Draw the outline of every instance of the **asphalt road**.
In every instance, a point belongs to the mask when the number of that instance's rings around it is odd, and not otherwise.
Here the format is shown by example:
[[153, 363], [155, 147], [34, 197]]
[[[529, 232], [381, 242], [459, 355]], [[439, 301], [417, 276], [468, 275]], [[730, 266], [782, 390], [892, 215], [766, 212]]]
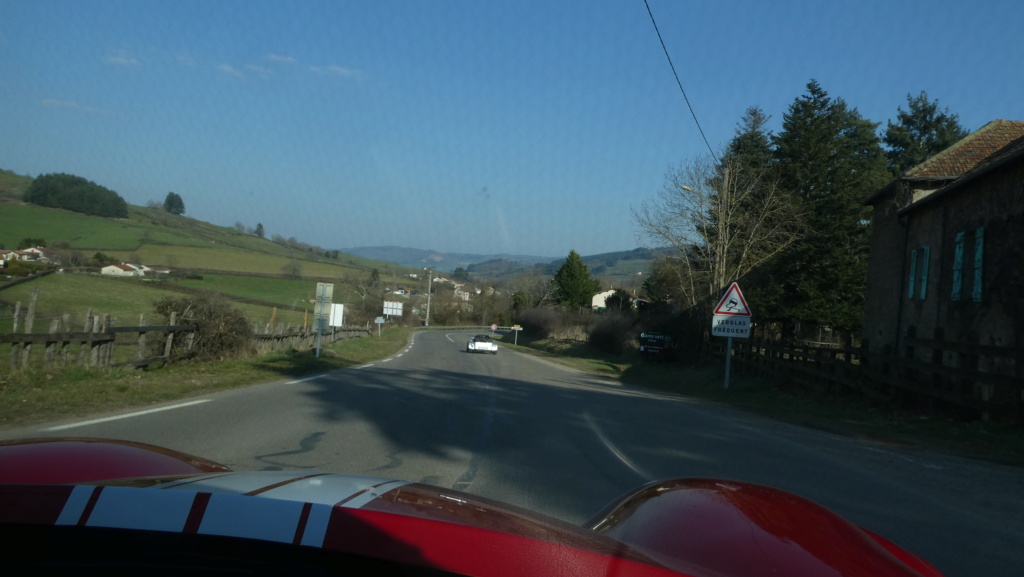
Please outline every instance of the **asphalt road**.
[[788, 425], [703, 402], [632, 389], [505, 349], [493, 356], [464, 352], [469, 333], [417, 333], [409, 347], [388, 360], [303, 380], [268, 383], [156, 407], [29, 429], [3, 431], [0, 438], [39, 436], [109, 437], [147, 442], [210, 458], [238, 470], [313, 470], [386, 476], [425, 482], [487, 496], [579, 523], [626, 491], [651, 480], [678, 477], [718, 477], [767, 484], [801, 494], [890, 539], [929, 560], [949, 577], [1024, 575], [1024, 471], [961, 459], [906, 451]]

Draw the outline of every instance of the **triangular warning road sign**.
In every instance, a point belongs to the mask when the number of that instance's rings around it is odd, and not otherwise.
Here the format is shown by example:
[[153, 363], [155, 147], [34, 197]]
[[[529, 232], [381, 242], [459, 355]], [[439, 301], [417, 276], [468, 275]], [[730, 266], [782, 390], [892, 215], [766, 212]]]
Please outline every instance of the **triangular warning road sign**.
[[737, 283], [733, 282], [716, 307], [713, 314], [720, 315], [751, 316], [751, 312], [747, 304]]

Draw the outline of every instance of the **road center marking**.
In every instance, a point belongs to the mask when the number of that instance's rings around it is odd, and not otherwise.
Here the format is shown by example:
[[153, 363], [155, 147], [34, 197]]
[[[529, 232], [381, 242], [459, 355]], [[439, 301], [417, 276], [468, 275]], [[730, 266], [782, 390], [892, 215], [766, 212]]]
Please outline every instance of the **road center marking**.
[[50, 427], [41, 430], [45, 431], [57, 431], [96, 424], [118, 420], [180, 408], [209, 402], [212, 399], [202, 399], [169, 406], [151, 409], [110, 417], [51, 427]]

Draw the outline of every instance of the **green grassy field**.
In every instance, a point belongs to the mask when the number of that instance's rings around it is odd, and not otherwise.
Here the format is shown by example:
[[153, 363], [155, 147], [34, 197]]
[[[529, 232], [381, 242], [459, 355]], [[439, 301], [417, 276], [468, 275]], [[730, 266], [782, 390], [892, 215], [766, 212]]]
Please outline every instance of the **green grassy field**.
[[[120, 326], [137, 325], [141, 314], [148, 315], [147, 323], [155, 322], [153, 302], [168, 296], [179, 297], [180, 293], [163, 288], [163, 283], [83, 274], [53, 274], [0, 291], [0, 299], [12, 303], [21, 302], [23, 312], [28, 305], [32, 290], [40, 289], [34, 332], [43, 333], [47, 331], [50, 319], [59, 318], [64, 314], [70, 314], [72, 330], [83, 330], [86, 313], [91, 310], [93, 314], [114, 316]], [[269, 322], [272, 308], [236, 302], [235, 307], [241, 309], [249, 319], [263, 323]], [[302, 327], [305, 318], [303, 312], [278, 310], [274, 321]], [[12, 318], [0, 316], [0, 333], [9, 333], [12, 328]], [[315, 284], [308, 281], [301, 281], [313, 286], [310, 290], [315, 291]], [[255, 279], [260, 282], [274, 279]], [[243, 282], [246, 277], [235, 277]], [[307, 303], [310, 313], [313, 307]]]
[[319, 262], [301, 259], [295, 255], [277, 255], [231, 246], [210, 245], [205, 247], [146, 244], [131, 250], [112, 250], [104, 253], [115, 259], [126, 262], [133, 262], [137, 260], [144, 264], [167, 266], [173, 269], [196, 269], [261, 274], [282, 274], [286, 265], [294, 261], [299, 263], [301, 276], [328, 279], [335, 279], [351, 276], [368, 277], [369, 271], [365, 269], [330, 261]]
[[219, 226], [182, 216], [171, 215], [159, 208], [129, 206], [129, 217], [125, 219], [108, 219], [8, 201], [0, 203], [0, 245], [14, 249], [23, 238], [43, 238], [50, 248], [66, 244], [72, 250], [82, 251], [89, 258], [98, 251], [120, 261], [191, 269], [220, 270], [245, 273], [280, 274], [287, 264], [298, 261], [302, 276], [333, 279], [355, 275], [366, 276], [374, 268], [404, 276], [413, 269], [347, 255], [332, 259], [280, 244], [226, 227]]

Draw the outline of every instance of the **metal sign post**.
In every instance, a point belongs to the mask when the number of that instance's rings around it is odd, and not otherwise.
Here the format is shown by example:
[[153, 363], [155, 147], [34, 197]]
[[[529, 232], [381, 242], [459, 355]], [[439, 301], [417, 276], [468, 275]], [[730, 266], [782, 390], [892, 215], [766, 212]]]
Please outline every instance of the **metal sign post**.
[[727, 339], [725, 366], [724, 388], [727, 389], [729, 388], [730, 376], [731, 356], [732, 346], [732, 338], [730, 335]]
[[316, 352], [315, 354], [316, 358], [320, 358], [323, 321], [330, 315], [330, 306], [333, 294], [333, 284], [329, 283], [317, 283], [315, 308], [314, 313], [314, 319], [317, 329]]
[[732, 338], [749, 338], [751, 312], [737, 283], [733, 282], [714, 310], [712, 325], [712, 336], [727, 336], [724, 389], [729, 388], [731, 366]]

